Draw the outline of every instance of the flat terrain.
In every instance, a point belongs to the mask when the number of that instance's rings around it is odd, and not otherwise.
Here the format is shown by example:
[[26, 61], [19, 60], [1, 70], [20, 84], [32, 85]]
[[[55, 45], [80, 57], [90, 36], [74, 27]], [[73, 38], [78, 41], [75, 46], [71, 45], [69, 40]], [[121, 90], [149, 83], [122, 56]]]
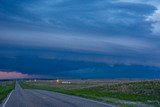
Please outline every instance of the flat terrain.
[[86, 99], [78, 97], [67, 95], [62, 94], [54, 92], [42, 90], [36, 90], [26, 89], [22, 89], [18, 82], [16, 84], [15, 90], [13, 91], [12, 92], [3, 103], [2, 106], [3, 107], [113, 107], [113, 106], [103, 103]]
[[62, 81], [57, 82], [54, 80], [48, 80], [30, 81], [32, 80], [29, 81], [21, 82], [22, 87], [25, 88], [40, 89], [53, 91], [72, 95], [79, 96], [100, 101], [113, 104], [124, 107], [160, 107], [160, 80], [62, 80], [64, 81], [68, 81], [72, 83], [68, 83], [62, 84]]
[[12, 81], [0, 81], [0, 102], [14, 89], [14, 84], [16, 84]]

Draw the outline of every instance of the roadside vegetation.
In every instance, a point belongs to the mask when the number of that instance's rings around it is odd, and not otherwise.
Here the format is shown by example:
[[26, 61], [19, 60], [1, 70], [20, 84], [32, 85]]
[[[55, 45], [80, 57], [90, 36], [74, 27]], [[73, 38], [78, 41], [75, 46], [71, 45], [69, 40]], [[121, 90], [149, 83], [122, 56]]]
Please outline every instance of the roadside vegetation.
[[72, 79], [71, 84], [65, 84], [57, 83], [54, 81], [50, 80], [47, 81], [25, 81], [21, 82], [21, 86], [24, 88], [40, 89], [45, 90], [53, 91], [72, 95], [79, 96], [96, 100], [113, 104], [124, 107], [153, 107], [160, 107], [160, 80], [144, 81], [116, 81], [106, 80], [102, 81], [94, 80], [73, 80]]
[[0, 104], [4, 98], [13, 90], [15, 86], [15, 82], [13, 81], [0, 81]]

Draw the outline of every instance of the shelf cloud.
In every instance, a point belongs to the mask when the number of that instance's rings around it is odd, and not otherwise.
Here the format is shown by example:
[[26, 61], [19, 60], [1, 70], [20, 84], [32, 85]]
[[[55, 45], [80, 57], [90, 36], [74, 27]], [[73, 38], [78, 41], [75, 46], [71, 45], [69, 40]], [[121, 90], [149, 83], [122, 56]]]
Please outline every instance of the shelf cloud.
[[[156, 67], [159, 68], [160, 64], [160, 35], [160, 1], [158, 0], [87, 0], [84, 1], [80, 0], [27, 0], [19, 0], [21, 1], [14, 0], [10, 1], [6, 0], [0, 0], [0, 61], [0, 69], [23, 72], [21, 75], [30, 74], [31, 76], [35, 72], [41, 74], [45, 72], [49, 74], [52, 72], [57, 72], [61, 68], [57, 68], [53, 65], [57, 70], [49, 69], [45, 69], [41, 66], [36, 66], [32, 61], [36, 61], [37, 65], [40, 63], [45, 66], [50, 65], [55, 61], [73, 61], [77, 62], [81, 61], [88, 64], [91, 62], [98, 63], [103, 63], [109, 65], [114, 65], [121, 64], [125, 66], [128, 65], [135, 65]], [[76, 67], [67, 66], [66, 69], [75, 70]], [[30, 63], [29, 68], [26, 64]], [[29, 58], [31, 62], [27, 62]], [[23, 66], [27, 67], [24, 70]]]

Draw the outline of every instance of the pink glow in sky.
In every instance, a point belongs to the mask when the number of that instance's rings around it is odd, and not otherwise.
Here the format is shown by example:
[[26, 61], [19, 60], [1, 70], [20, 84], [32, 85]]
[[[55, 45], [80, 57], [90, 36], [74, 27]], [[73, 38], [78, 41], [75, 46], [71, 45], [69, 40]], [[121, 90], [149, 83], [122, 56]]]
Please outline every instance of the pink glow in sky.
[[9, 79], [22, 78], [32, 78], [32, 75], [24, 74], [23, 73], [14, 71], [12, 72], [0, 71], [0, 79]]

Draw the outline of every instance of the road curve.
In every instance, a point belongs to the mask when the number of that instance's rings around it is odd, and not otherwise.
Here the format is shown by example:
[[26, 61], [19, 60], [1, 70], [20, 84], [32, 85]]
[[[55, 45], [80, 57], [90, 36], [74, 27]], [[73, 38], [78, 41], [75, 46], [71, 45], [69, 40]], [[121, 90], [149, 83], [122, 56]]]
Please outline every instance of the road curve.
[[16, 83], [16, 87], [15, 88], [2, 104], [1, 107], [115, 107], [115, 106], [103, 103], [96, 101], [89, 100], [87, 99], [74, 96], [66, 95], [54, 92], [41, 90], [40, 90], [22, 89], [18, 83]]

